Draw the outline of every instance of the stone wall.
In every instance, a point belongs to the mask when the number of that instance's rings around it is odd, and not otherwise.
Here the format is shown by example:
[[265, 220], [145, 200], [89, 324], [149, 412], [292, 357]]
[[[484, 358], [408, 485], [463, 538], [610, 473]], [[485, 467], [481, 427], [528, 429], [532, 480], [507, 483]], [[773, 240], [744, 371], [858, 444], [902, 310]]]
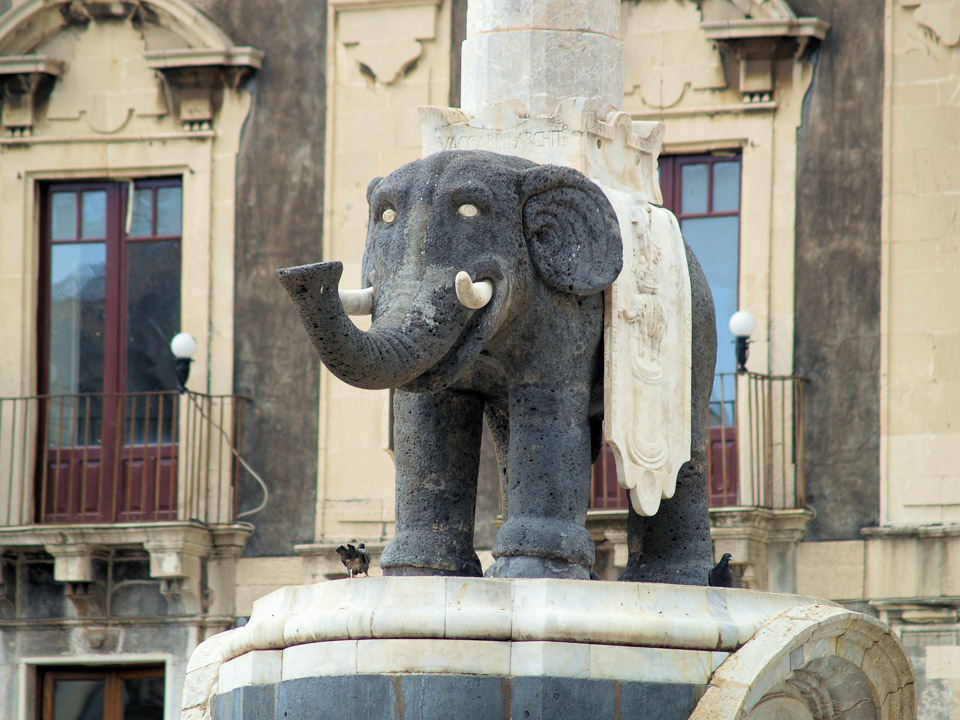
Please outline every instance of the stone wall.
[[796, 215], [794, 372], [809, 377], [806, 400], [807, 503], [818, 512], [805, 538], [809, 540], [857, 539], [862, 528], [879, 522], [880, 265], [883, 65], [883, 4], [824, 0], [804, 0], [792, 3], [798, 15], [816, 15], [831, 23], [830, 30], [815, 56], [814, 77], [806, 97], [801, 127], [797, 133], [797, 208]]
[[[293, 544], [313, 540], [317, 483], [319, 362], [301, 329], [298, 317], [273, 272], [277, 268], [321, 260], [324, 216], [325, 59], [326, 15], [324, 5], [305, 0], [280, 4], [219, 2], [197, 3], [237, 42], [264, 50], [265, 64], [251, 85], [253, 104], [242, 137], [237, 162], [236, 219], [234, 391], [254, 399], [245, 416], [242, 455], [264, 478], [269, 487], [269, 501], [261, 512], [249, 517], [257, 528], [244, 553], [253, 556], [293, 555]], [[241, 472], [239, 479], [240, 511], [254, 507], [262, 500], [262, 490], [248, 474]]]

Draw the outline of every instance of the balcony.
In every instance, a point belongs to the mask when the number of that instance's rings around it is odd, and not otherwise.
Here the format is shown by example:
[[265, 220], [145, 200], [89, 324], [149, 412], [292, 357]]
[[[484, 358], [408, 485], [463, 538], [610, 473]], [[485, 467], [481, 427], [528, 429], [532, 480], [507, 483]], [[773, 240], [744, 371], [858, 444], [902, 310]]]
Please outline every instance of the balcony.
[[237, 521], [235, 483], [239, 462], [234, 448], [240, 441], [244, 397], [229, 395], [210, 395], [191, 392], [153, 392], [145, 393], [44, 395], [0, 398], [0, 549], [42, 547], [55, 558], [55, 579], [67, 582], [89, 582], [92, 557], [107, 546], [143, 546], [150, 552], [152, 577], [183, 578], [198, 574], [199, 559], [212, 554], [238, 554], [253, 527]]
[[[805, 508], [804, 407], [804, 378], [790, 375], [768, 375], [748, 372], [716, 374], [708, 421], [707, 472], [712, 533], [716, 546], [733, 554], [741, 586], [761, 589], [781, 589], [769, 580], [766, 558], [771, 543], [796, 543], [812, 518], [812, 512]], [[628, 506], [627, 493], [618, 485], [613, 452], [604, 446], [591, 471], [591, 501], [587, 524], [596, 540], [606, 539], [615, 543], [625, 538], [621, 519]]]

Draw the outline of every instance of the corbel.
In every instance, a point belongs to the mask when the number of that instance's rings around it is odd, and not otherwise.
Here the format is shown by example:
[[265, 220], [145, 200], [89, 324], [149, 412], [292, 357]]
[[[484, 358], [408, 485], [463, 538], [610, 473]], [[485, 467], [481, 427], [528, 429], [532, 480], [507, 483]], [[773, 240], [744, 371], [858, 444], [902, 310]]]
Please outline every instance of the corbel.
[[701, 22], [701, 28], [709, 39], [715, 42], [739, 63], [739, 88], [745, 102], [768, 102], [773, 99], [774, 83], [774, 61], [790, 58], [798, 59], [803, 56], [810, 42], [823, 40], [829, 26], [826, 22], [814, 17], [803, 18], [788, 17], [784, 18], [741, 19]]
[[58, 543], [45, 543], [44, 550], [54, 557], [54, 581], [68, 583], [88, 583], [94, 581], [93, 555], [101, 551], [101, 549], [85, 542], [60, 542]]
[[0, 56], [0, 102], [2, 106], [2, 125], [5, 135], [13, 137], [29, 136], [35, 123], [39, 104], [48, 93], [56, 79], [62, 72], [63, 62], [39, 55]]
[[222, 102], [223, 89], [237, 90], [250, 75], [261, 67], [264, 53], [251, 47], [233, 47], [216, 49], [197, 48], [143, 52], [147, 65], [158, 73], [168, 107], [178, 116], [182, 128], [186, 131], [210, 130], [215, 116]]
[[204, 587], [205, 560], [211, 553], [211, 543], [208, 531], [192, 528], [187, 533], [154, 534], [143, 543], [150, 556], [150, 576], [161, 581], [160, 593], [167, 599], [178, 614], [196, 615], [205, 612], [207, 599]]

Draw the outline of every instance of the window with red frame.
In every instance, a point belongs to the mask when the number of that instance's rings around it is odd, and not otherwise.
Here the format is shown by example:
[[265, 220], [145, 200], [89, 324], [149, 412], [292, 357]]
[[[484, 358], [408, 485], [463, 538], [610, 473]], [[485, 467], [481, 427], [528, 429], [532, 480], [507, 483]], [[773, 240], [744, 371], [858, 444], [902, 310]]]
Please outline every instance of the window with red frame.
[[42, 397], [41, 449], [38, 459], [38, 513], [42, 522], [85, 522], [173, 518], [175, 514], [175, 414], [177, 378], [167, 345], [180, 325], [181, 179], [164, 178], [135, 182], [51, 183], [43, 187], [42, 200], [39, 384]]

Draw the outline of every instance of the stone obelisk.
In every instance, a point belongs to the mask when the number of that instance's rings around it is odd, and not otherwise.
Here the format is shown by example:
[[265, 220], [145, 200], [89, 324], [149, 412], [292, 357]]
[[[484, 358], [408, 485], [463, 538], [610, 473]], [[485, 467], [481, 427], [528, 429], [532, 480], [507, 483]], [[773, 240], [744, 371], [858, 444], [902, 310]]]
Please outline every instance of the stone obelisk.
[[620, 4], [618, 0], [552, 0], [545, 2], [474, 0], [469, 3], [467, 18], [467, 38], [462, 47], [461, 107], [468, 114], [479, 115], [487, 104], [519, 101], [529, 117], [550, 116], [562, 100], [573, 97], [593, 98], [598, 108], [620, 108], [622, 104], [623, 52], [620, 36]]

